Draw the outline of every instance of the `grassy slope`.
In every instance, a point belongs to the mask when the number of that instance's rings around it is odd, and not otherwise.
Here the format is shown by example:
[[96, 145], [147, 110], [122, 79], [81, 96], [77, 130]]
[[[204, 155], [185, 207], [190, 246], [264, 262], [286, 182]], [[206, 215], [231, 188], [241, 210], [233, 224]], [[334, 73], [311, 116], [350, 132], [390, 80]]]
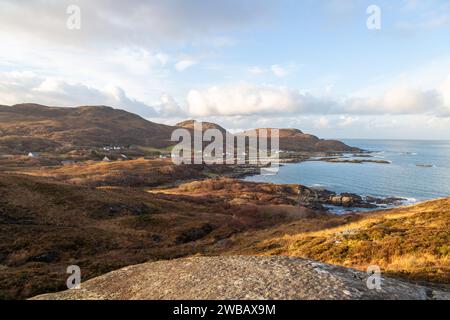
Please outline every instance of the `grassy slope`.
[[219, 198], [211, 197], [196, 197], [151, 193], [139, 188], [115, 187], [92, 187], [72, 185], [44, 178], [25, 175], [0, 173], [0, 299], [23, 298], [42, 293], [63, 290], [68, 275], [64, 272], [68, 266], [73, 264], [81, 266], [83, 280], [129, 265], [155, 260], [176, 258], [190, 255], [207, 253], [211, 246], [238, 233], [268, 227], [294, 220], [281, 212], [263, 212], [230, 204]]
[[[139, 158], [134, 160], [105, 162], [91, 161], [80, 162], [72, 165], [47, 167], [37, 166], [25, 168], [18, 168], [7, 170], [10, 172], [14, 171], [34, 176], [45, 177], [72, 184], [90, 186], [117, 186], [140, 187], [154, 187], [194, 179], [201, 179], [213, 176], [228, 174], [232, 174], [234, 170], [231, 166], [211, 165], [174, 165], [170, 159], [149, 159]], [[2, 166], [5, 161], [0, 161], [0, 172]]]
[[450, 199], [442, 199], [413, 206], [377, 212], [364, 216], [360, 219], [340, 226], [311, 232], [305, 225], [298, 223], [276, 227], [272, 230], [254, 232], [245, 238], [237, 236], [233, 248], [228, 253], [237, 253], [267, 255], [284, 255], [304, 257], [326, 262], [364, 270], [370, 265], [380, 265], [384, 274], [402, 277], [415, 280], [434, 281], [440, 283], [450, 283]]
[[39, 167], [21, 171], [25, 173], [36, 176], [42, 176], [78, 185], [101, 186], [131, 186], [135, 187], [150, 186], [155, 186], [180, 180], [184, 180], [194, 178], [200, 178], [204, 177], [202, 172], [203, 166], [174, 166], [170, 159], [161, 159], [149, 160], [141, 158], [140, 159], [125, 161], [101, 162], [90, 161], [61, 167], [47, 168]]

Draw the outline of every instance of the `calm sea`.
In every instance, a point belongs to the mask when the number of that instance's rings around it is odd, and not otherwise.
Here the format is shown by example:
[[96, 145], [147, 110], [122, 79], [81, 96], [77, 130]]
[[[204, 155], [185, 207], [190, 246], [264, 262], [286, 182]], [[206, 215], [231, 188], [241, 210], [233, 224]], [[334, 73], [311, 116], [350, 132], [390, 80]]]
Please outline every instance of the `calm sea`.
[[389, 197], [393, 196], [406, 198], [412, 203], [420, 201], [443, 197], [450, 197], [450, 141], [416, 141], [394, 140], [365, 140], [347, 139], [343, 141], [349, 145], [373, 152], [372, 157], [366, 159], [381, 159], [390, 161], [390, 164], [382, 164], [368, 163], [360, 164], [313, 162], [306, 162], [286, 165], [280, 168], [278, 175], [274, 176], [256, 176], [245, 178], [249, 181], [270, 182], [281, 184], [300, 184], [312, 187], [321, 187], [338, 193], [349, 192], [361, 195], [369, 195], [379, 197]]

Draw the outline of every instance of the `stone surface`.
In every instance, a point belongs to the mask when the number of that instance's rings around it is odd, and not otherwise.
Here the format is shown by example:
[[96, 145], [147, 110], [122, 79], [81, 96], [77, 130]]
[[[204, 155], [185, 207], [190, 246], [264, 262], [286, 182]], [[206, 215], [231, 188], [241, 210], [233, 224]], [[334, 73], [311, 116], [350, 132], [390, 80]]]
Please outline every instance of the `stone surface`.
[[169, 261], [160, 261], [127, 267], [90, 280], [82, 283], [81, 289], [37, 296], [33, 299], [43, 300], [62, 299], [115, 299], [164, 300], [197, 299], [279, 299], [291, 300], [308, 299], [356, 300], [365, 299], [411, 299], [415, 300], [438, 299], [450, 299], [449, 293], [392, 279], [383, 278], [380, 290], [369, 290], [366, 285], [367, 277], [366, 273], [298, 258], [284, 257], [222, 256], [218, 257], [194, 257]]

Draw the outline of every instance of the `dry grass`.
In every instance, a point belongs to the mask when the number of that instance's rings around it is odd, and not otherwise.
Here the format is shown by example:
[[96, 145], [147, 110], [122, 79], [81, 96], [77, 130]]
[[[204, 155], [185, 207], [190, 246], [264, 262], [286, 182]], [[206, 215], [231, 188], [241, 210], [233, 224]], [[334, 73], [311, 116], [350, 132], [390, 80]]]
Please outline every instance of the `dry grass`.
[[23, 298], [42, 293], [64, 289], [66, 276], [65, 268], [69, 265], [75, 264], [81, 267], [84, 280], [125, 266], [154, 260], [169, 259], [198, 254], [207, 254], [216, 243], [240, 233], [274, 226], [295, 219], [283, 212], [265, 211], [255, 206], [234, 206], [217, 197], [194, 197], [146, 192], [143, 188], [113, 187], [92, 187], [71, 185], [46, 178], [15, 174], [0, 174], [0, 299]]
[[266, 255], [284, 255], [304, 257], [326, 262], [364, 270], [370, 265], [379, 265], [386, 274], [417, 280], [433, 281], [440, 283], [450, 283], [450, 199], [443, 199], [424, 203], [416, 206], [377, 212], [363, 216], [356, 222], [346, 223], [337, 227], [325, 228], [315, 231], [308, 230], [304, 228], [300, 230], [298, 225], [284, 226], [278, 230], [279, 236], [271, 237], [266, 233], [256, 232], [252, 235], [253, 249], [249, 248], [243, 239], [233, 248], [234, 252], [256, 253]]
[[151, 160], [140, 158], [135, 160], [106, 162], [88, 161], [72, 165], [46, 168], [40, 167], [20, 171], [30, 175], [50, 178], [72, 184], [91, 186], [118, 186], [141, 187], [151, 187], [186, 179], [199, 178], [205, 177], [202, 171], [204, 166], [176, 166], [168, 159], [155, 159]]

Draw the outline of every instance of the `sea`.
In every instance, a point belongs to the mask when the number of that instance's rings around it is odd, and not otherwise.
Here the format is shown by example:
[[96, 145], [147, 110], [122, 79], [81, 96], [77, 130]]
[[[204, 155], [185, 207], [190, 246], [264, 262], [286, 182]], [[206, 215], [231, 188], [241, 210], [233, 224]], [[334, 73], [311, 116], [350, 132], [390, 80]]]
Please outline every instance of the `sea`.
[[405, 205], [438, 198], [450, 197], [450, 141], [381, 140], [343, 139], [340, 140], [351, 146], [357, 147], [370, 152], [367, 157], [355, 157], [351, 154], [343, 155], [351, 159], [368, 159], [389, 161], [389, 164], [369, 163], [356, 164], [352, 163], [333, 163], [322, 161], [309, 161], [282, 165], [277, 174], [268, 176], [258, 175], [245, 178], [246, 181], [267, 182], [282, 184], [301, 184], [309, 187], [326, 189], [338, 193], [349, 192], [363, 196], [388, 197], [398, 197], [406, 199]]

